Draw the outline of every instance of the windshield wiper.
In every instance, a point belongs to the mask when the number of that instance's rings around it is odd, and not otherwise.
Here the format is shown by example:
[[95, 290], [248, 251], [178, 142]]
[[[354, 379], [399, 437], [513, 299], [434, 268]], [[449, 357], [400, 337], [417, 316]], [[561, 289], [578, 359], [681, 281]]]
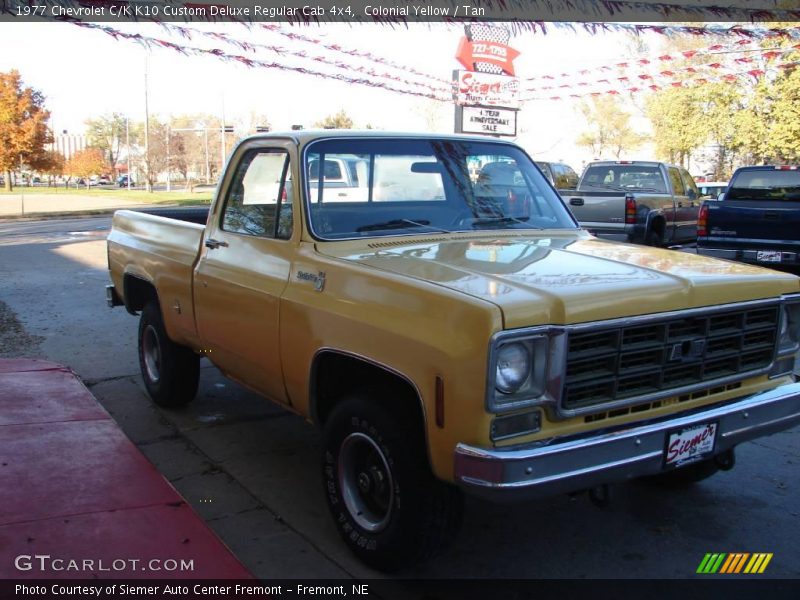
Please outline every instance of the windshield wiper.
[[517, 223], [524, 225], [528, 228], [533, 229], [544, 229], [542, 228], [528, 225], [529, 217], [523, 219], [507, 216], [501, 217], [475, 218], [472, 223], [473, 228], [483, 225], [499, 225]]
[[383, 230], [400, 229], [412, 227], [423, 227], [441, 233], [450, 233], [450, 231], [430, 225], [430, 221], [426, 220], [420, 220], [416, 221], [402, 218], [404, 219], [395, 219], [384, 222], [371, 224], [359, 227], [354, 231], [359, 232], [363, 232]]

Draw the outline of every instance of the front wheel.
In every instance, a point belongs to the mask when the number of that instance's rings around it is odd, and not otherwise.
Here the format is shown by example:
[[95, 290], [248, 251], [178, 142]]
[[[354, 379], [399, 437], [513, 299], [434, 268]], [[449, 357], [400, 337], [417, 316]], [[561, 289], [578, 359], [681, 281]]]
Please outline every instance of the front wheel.
[[155, 302], [149, 302], [144, 308], [140, 318], [138, 342], [138, 350], [141, 374], [148, 393], [155, 403], [163, 407], [174, 408], [182, 406], [190, 402], [195, 396], [199, 380], [199, 357], [188, 348], [172, 342], [167, 335], [163, 322], [159, 304]]
[[356, 397], [343, 401], [334, 411], [324, 427], [323, 472], [327, 503], [340, 534], [353, 553], [369, 566], [384, 571], [393, 571], [429, 558], [444, 548], [454, 537], [460, 524], [463, 500], [458, 489], [435, 479], [428, 466], [421, 423], [398, 410], [390, 410], [364, 397]]

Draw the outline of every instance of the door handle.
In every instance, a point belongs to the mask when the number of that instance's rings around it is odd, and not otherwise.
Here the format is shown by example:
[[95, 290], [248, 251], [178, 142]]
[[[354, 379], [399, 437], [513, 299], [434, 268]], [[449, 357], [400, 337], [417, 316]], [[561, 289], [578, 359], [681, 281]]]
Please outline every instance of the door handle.
[[228, 247], [228, 242], [216, 240], [212, 238], [206, 239], [204, 244], [206, 248], [213, 249], [217, 249], [220, 247]]
[[584, 199], [580, 198], [574, 198], [570, 199], [570, 205], [577, 206], [583, 206], [584, 204]]

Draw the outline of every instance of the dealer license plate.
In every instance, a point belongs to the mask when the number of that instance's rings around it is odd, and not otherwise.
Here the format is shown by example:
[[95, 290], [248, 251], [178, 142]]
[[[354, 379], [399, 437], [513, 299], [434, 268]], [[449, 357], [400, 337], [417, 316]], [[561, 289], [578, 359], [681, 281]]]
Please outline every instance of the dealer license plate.
[[781, 262], [782, 258], [782, 253], [779, 251], [757, 251], [757, 261], [762, 262]]
[[713, 453], [718, 425], [717, 423], [708, 423], [701, 425], [693, 426], [679, 431], [670, 433], [667, 440], [665, 454], [665, 465], [669, 467], [675, 467], [702, 460]]

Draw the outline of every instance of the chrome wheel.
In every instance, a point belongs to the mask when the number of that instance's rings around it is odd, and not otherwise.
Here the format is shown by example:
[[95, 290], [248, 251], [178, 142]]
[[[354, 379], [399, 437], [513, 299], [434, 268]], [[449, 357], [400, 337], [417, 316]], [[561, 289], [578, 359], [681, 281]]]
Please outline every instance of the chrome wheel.
[[160, 342], [157, 331], [152, 325], [148, 325], [145, 329], [142, 336], [142, 350], [147, 377], [154, 383], [158, 383], [160, 378], [161, 364], [161, 357]]
[[391, 471], [385, 456], [376, 442], [364, 433], [352, 433], [343, 440], [339, 453], [338, 468], [339, 483], [346, 508], [355, 522], [365, 530], [373, 533], [383, 530], [389, 522], [394, 502], [393, 497], [394, 484]]

